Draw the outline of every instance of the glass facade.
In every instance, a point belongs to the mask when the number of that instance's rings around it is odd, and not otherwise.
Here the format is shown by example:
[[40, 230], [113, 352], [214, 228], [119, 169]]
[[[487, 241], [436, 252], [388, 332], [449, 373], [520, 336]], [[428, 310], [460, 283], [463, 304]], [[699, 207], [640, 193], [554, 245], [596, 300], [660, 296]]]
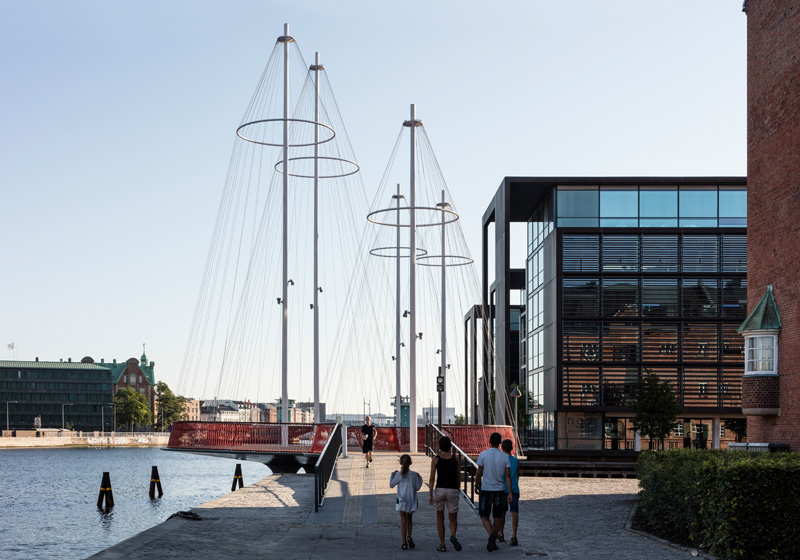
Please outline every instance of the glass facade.
[[558, 187], [556, 198], [557, 226], [564, 227], [746, 227], [746, 207], [747, 193], [745, 187], [736, 187], [711, 185], [686, 187], [668, 186], [609, 187], [581, 186]]
[[106, 421], [106, 429], [111, 429], [113, 419], [110, 407], [102, 414], [100, 406], [109, 404], [112, 400], [112, 375], [110, 371], [97, 365], [82, 369], [77, 364], [65, 363], [61, 366], [44, 362], [38, 368], [30, 362], [18, 365], [0, 365], [0, 402], [17, 401], [9, 404], [8, 422], [11, 429], [34, 430], [34, 417], [41, 416], [41, 428], [62, 428], [62, 404], [63, 408], [63, 424], [72, 426], [76, 430], [88, 431], [101, 430], [101, 417]]
[[[630, 413], [642, 375], [649, 370], [672, 383], [689, 417], [693, 413], [738, 414], [745, 357], [744, 341], [736, 330], [746, 316], [747, 257], [746, 220], [747, 191], [745, 186], [586, 186], [555, 187], [534, 211], [528, 224], [528, 258], [526, 264], [526, 285], [521, 372], [527, 379], [528, 407], [527, 446], [536, 449], [633, 449]], [[686, 431], [668, 446], [705, 446], [712, 421], [708, 418], [681, 420], [680, 429]], [[751, 349], [753, 363], [769, 364], [769, 350]], [[556, 292], [548, 292], [545, 284], [555, 277]], [[556, 333], [555, 355], [552, 349], [550, 334]]]

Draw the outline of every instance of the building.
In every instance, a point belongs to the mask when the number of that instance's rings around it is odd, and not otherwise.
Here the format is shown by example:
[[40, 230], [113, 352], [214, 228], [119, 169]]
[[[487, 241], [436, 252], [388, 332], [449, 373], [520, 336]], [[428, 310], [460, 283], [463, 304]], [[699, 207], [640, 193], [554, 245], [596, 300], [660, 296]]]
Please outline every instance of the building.
[[102, 360], [98, 365], [109, 369], [112, 374], [113, 393], [116, 394], [120, 389], [131, 388], [143, 394], [146, 398], [153, 423], [156, 419], [155, 394], [155, 379], [154, 372], [155, 364], [152, 360], [148, 365], [146, 354], [143, 353], [139, 360], [133, 357], [130, 358], [123, 363], [118, 363], [116, 359], [109, 363]]
[[[736, 331], [746, 315], [747, 229], [747, 184], [743, 177], [575, 178], [505, 177], [483, 216], [483, 298], [488, 306], [472, 308], [466, 316], [467, 382], [471, 421], [509, 421], [509, 388], [518, 382], [526, 391], [519, 409], [527, 412], [526, 445], [542, 449], [633, 449], [638, 445], [631, 429], [632, 405], [642, 373], [650, 370], [673, 384], [686, 414], [677, 425], [669, 446], [718, 446], [735, 438], [730, 429], [741, 425], [741, 377], [743, 373], [743, 341]], [[511, 223], [527, 224], [526, 269], [511, 269]]]
[[748, 349], [743, 381], [742, 407], [747, 417], [748, 441], [755, 443], [785, 444], [793, 451], [800, 451], [800, 305], [800, 268], [799, 222], [800, 210], [800, 99], [798, 93], [800, 70], [800, 9], [794, 0], [747, 0], [743, 6], [747, 19], [747, 56], [748, 182], [752, 196], [748, 197], [748, 303], [751, 316], [740, 326]]
[[[93, 363], [92, 359], [87, 357], [80, 362], [72, 362], [71, 358], [66, 361], [50, 362], [36, 361], [0, 361], [0, 403], [5, 404], [8, 412], [8, 425], [11, 430], [32, 430], [36, 428], [71, 428], [80, 431], [111, 431], [113, 427], [112, 388], [112, 375], [109, 369]], [[6, 422], [1, 425], [6, 429]]]
[[183, 404], [183, 412], [181, 416], [181, 420], [192, 421], [200, 421], [201, 419], [200, 406], [201, 404], [199, 400], [195, 399], [189, 399], [187, 398]]
[[238, 406], [232, 401], [228, 400], [211, 400], [207, 401], [203, 401], [200, 408], [200, 421], [221, 422], [239, 422], [240, 419]]
[[257, 405], [260, 413], [259, 420], [261, 422], [274, 423], [278, 423], [278, 416], [277, 409], [274, 405], [267, 403], [260, 403]]

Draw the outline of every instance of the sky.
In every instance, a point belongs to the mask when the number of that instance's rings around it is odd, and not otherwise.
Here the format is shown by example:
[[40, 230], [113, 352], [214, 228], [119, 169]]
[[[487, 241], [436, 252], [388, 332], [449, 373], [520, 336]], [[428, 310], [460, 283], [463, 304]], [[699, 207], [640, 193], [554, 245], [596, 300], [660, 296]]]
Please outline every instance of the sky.
[[143, 342], [161, 380], [176, 384], [236, 130], [284, 22], [308, 61], [319, 50], [357, 157], [368, 195], [377, 188], [409, 104], [415, 103], [455, 201], [472, 255], [480, 255], [480, 218], [504, 176], [746, 175], [746, 19], [739, 0], [653, 2], [608, 0], [478, 2], [470, 0], [383, 2], [353, 1], [122, 1], [23, 2], [18, 0], [0, 3], [0, 201], [0, 264], [0, 359], [80, 360], [84, 356], [123, 360], [141, 355]]

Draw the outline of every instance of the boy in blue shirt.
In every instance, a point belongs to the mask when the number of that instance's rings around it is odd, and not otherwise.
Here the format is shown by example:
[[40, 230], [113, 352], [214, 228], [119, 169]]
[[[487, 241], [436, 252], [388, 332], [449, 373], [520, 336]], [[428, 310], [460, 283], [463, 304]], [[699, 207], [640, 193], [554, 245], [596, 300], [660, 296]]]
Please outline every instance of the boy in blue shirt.
[[[519, 472], [518, 467], [519, 463], [518, 458], [512, 455], [513, 447], [513, 442], [509, 439], [505, 439], [501, 445], [502, 451], [509, 455], [511, 484], [511, 494], [512, 498], [509, 508], [512, 519], [512, 537], [510, 543], [511, 546], [518, 546], [517, 535], [517, 531], [519, 516], [519, 499], [520, 495], [519, 484]], [[497, 540], [503, 543], [504, 539], [505, 513], [502, 519], [500, 532]], [[504, 491], [507, 495], [509, 490], [507, 485], [504, 481]]]

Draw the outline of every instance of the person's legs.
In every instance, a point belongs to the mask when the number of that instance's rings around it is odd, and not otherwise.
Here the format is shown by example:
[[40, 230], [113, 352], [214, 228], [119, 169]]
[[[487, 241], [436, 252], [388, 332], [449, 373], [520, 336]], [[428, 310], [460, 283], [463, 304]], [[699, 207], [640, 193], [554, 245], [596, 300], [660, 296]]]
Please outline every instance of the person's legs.
[[492, 499], [491, 494], [485, 491], [480, 491], [479, 496], [479, 514], [481, 518], [481, 521], [488, 535], [492, 536], [492, 525], [489, 518], [491, 514], [492, 504]]
[[406, 513], [401, 511], [400, 514], [401, 523], [400, 524], [402, 541], [403, 545], [407, 546], [407, 518]]
[[407, 539], [409, 548], [414, 549], [415, 545], [412, 539], [413, 519], [413, 513], [410, 512], [406, 514], [407, 516]]
[[443, 509], [442, 511], [436, 510], [437, 522], [437, 529], [440, 541], [441, 546], [444, 547], [445, 541], [444, 513]]
[[450, 532], [453, 537], [455, 537], [457, 532], [458, 524], [458, 513], [454, 513], [450, 512], [449, 515], [449, 520]]
[[519, 516], [518, 512], [512, 512], [512, 535], [516, 540], [519, 517]]

